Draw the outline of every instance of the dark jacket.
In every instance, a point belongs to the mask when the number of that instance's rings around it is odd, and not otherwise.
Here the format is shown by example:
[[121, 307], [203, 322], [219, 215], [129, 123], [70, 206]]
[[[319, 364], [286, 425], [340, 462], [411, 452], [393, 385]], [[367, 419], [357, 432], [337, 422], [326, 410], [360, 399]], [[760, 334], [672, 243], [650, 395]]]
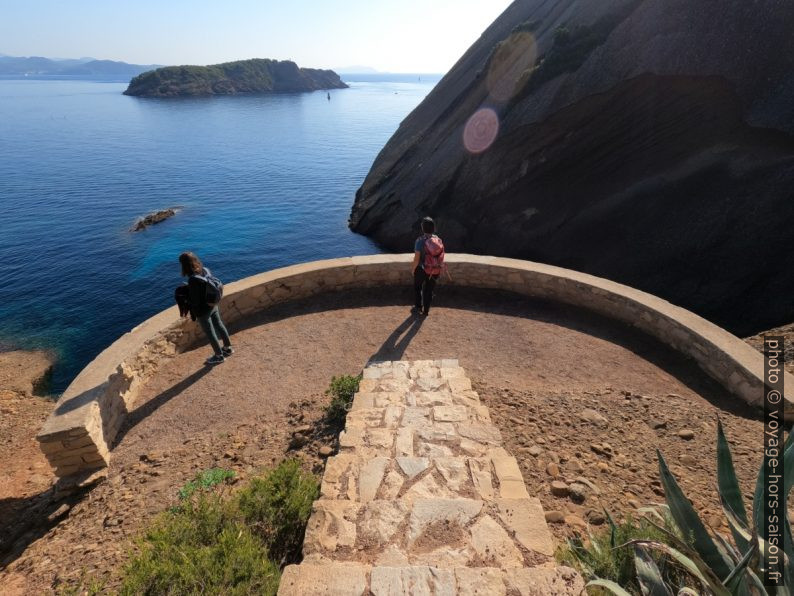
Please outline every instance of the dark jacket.
[[179, 285], [175, 290], [174, 297], [179, 310], [180, 317], [186, 316], [189, 312], [189, 288], [187, 283]]
[[[206, 303], [206, 281], [200, 279], [194, 275], [188, 277], [188, 305], [192, 320], [206, 315], [213, 309]], [[209, 269], [203, 268], [202, 275], [206, 277], [210, 274]]]

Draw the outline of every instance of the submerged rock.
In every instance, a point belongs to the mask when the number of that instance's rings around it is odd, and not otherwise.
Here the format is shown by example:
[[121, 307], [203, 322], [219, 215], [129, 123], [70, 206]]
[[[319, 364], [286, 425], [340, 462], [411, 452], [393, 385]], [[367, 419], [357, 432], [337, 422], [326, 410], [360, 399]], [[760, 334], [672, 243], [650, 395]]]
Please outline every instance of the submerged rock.
[[377, 158], [356, 196], [349, 226], [395, 251], [409, 251], [423, 215], [435, 216], [447, 250], [523, 258], [569, 267], [619, 281], [661, 296], [743, 335], [791, 320], [790, 297], [794, 291], [794, 252], [778, 250], [794, 241], [794, 41], [794, 4], [775, 0], [710, 2], [706, 0], [604, 0], [600, 2], [516, 0], [483, 34], [419, 106], [404, 121]]
[[160, 210], [149, 214], [138, 220], [131, 231], [141, 231], [152, 225], [160, 223], [176, 215], [179, 208], [167, 208], [169, 209]]

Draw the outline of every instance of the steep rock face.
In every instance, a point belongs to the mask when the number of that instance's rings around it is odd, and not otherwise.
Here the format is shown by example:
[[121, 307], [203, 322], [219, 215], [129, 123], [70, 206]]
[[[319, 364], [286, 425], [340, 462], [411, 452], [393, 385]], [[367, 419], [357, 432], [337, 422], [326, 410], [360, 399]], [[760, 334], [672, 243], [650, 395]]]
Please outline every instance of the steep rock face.
[[780, 0], [517, 0], [493, 23], [418, 108], [408, 116], [375, 161], [355, 200], [350, 226], [396, 251], [408, 251], [422, 215], [436, 216], [448, 250], [527, 258], [593, 273], [655, 293], [744, 335], [794, 319], [794, 251], [789, 250], [794, 232], [794, 4]]
[[207, 95], [227, 95], [243, 93], [285, 93], [311, 91], [323, 89], [348, 88], [338, 75], [330, 70], [299, 68], [294, 62], [263, 59], [253, 59], [208, 66], [177, 66], [160, 68], [142, 74], [132, 79], [124, 94], [134, 96], [163, 97]]

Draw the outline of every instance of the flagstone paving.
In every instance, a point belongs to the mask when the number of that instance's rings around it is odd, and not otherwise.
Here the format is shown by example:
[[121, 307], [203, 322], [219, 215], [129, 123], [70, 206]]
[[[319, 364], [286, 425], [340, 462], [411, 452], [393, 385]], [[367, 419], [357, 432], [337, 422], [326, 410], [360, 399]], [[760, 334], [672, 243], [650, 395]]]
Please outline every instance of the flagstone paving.
[[304, 540], [304, 562], [285, 568], [279, 592], [281, 596], [316, 594], [339, 596], [416, 594], [577, 595], [583, 592], [582, 578], [572, 569], [557, 566], [552, 558], [554, 546], [540, 501], [528, 491], [515, 458], [502, 447], [502, 437], [457, 360], [403, 361], [371, 363], [366, 369], [339, 439], [339, 453], [328, 460], [322, 481], [320, 498], [315, 502]]

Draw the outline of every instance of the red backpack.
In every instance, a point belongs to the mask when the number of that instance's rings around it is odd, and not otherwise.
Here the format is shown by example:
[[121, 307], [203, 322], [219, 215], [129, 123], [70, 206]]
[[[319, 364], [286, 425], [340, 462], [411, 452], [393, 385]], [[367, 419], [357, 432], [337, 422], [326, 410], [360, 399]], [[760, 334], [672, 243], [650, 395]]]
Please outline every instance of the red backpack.
[[424, 248], [423, 269], [427, 275], [440, 275], [443, 271], [445, 267], [444, 258], [445, 260], [445, 252], [442, 240], [437, 235], [431, 235], [424, 240]]

